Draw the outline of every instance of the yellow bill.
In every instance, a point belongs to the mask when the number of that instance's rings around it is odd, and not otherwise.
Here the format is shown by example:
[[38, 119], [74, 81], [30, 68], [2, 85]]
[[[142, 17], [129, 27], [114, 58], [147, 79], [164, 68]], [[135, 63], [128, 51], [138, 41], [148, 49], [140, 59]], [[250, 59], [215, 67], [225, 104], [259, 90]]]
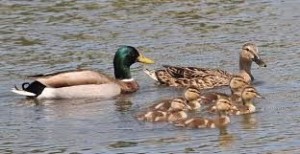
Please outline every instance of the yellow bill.
[[155, 63], [152, 59], [148, 58], [141, 54], [140, 54], [138, 58], [137, 57], [137, 61], [143, 63], [147, 64], [151, 64]]

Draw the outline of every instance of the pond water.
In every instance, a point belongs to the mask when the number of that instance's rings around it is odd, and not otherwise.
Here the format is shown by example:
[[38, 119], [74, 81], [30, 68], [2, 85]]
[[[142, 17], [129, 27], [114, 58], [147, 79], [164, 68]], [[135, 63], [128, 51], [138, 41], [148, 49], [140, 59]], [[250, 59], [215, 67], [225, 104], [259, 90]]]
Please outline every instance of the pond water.
[[[300, 39], [299, 35], [300, 15], [298, 0], [281, 1], [277, 0], [255, 0], [251, 1], [237, 0], [226, 1], [222, 0], [199, 1], [195, 0], [151, 0], [147, 1], [133, 0], [101, 0], [95, 1], [73, 0], [59, 0], [55, 1], [41, 0], [1, 0], [0, 5], [0, 86], [0, 153], [300, 153], [300, 62]], [[267, 69], [253, 66], [254, 82], [256, 88], [265, 98], [256, 100], [258, 112], [247, 116], [231, 116], [231, 123], [226, 130], [210, 129], [187, 129], [177, 128], [165, 123], [157, 124], [140, 122], [135, 119], [136, 114], [154, 101], [164, 98], [170, 98], [181, 94], [181, 90], [157, 85], [142, 72], [143, 66], [136, 64], [132, 67], [133, 76], [140, 83], [141, 89], [134, 94], [121, 96], [115, 99], [105, 101], [94, 99], [29, 102], [22, 97], [9, 92], [13, 85], [28, 81], [25, 75], [29, 75], [75, 69], [79, 67], [100, 70], [108, 74], [113, 73], [112, 58], [119, 45], [131, 45], [137, 47], [147, 56], [153, 58], [157, 63], [147, 67], [152, 69], [160, 68], [162, 64], [219, 68], [234, 72], [238, 70], [238, 53], [242, 45], [250, 41], [256, 43], [263, 58], [268, 65]]]

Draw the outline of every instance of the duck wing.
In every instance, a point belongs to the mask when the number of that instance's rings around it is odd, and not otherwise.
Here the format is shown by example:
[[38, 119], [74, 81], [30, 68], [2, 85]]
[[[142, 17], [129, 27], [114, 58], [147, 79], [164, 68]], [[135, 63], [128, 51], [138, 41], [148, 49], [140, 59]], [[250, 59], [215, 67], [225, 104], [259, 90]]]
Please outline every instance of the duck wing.
[[173, 77], [176, 78], [186, 78], [190, 79], [195, 78], [200, 78], [209, 75], [213, 75], [221, 77], [226, 77], [231, 74], [226, 71], [218, 69], [205, 68], [193, 67], [181, 67], [177, 66], [163, 65], [163, 66], [168, 74]]
[[78, 85], [95, 84], [102, 84], [106, 83], [117, 82], [116, 79], [113, 78], [100, 72], [88, 70], [76, 70], [72, 71], [67, 71], [49, 74], [44, 75], [40, 75], [30, 76], [36, 78], [36, 80], [50, 87], [55, 88], [65, 87]]

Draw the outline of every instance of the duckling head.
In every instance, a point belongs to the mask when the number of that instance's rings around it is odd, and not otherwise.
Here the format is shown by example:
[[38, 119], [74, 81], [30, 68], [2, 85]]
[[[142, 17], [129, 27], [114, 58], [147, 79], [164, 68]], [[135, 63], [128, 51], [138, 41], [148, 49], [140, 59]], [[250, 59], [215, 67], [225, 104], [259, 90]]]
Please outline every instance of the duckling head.
[[230, 81], [229, 84], [231, 91], [231, 93], [236, 95], [240, 96], [242, 91], [244, 87], [248, 86], [250, 83], [246, 81], [245, 80], [242, 76], [233, 76]]
[[184, 92], [184, 98], [188, 101], [192, 101], [197, 99], [200, 98], [201, 94], [199, 90], [197, 88], [193, 87], [188, 87]]
[[215, 107], [214, 105], [215, 109], [215, 110], [220, 111], [226, 111], [233, 110], [237, 110], [236, 106], [232, 104], [232, 103], [229, 99], [225, 98], [219, 98], [217, 101]]
[[248, 83], [250, 82], [245, 81], [243, 77], [239, 76], [233, 76], [230, 81], [229, 85], [231, 89], [237, 89], [242, 88], [250, 84]]
[[169, 110], [183, 110], [190, 109], [189, 105], [187, 103], [184, 99], [179, 98], [175, 98], [177, 99], [172, 100], [171, 105]]
[[243, 102], [248, 102], [253, 100], [251, 99], [257, 98], [255, 97], [260, 98], [262, 97], [257, 91], [254, 87], [250, 86], [248, 86], [243, 89], [241, 97], [242, 97]]
[[188, 107], [188, 109], [192, 110], [197, 109], [199, 109], [201, 106], [200, 102], [201, 100], [200, 101], [201, 94], [199, 90], [200, 89], [198, 89], [194, 87], [190, 87], [186, 89], [184, 93], [184, 98], [186, 99], [186, 103]]

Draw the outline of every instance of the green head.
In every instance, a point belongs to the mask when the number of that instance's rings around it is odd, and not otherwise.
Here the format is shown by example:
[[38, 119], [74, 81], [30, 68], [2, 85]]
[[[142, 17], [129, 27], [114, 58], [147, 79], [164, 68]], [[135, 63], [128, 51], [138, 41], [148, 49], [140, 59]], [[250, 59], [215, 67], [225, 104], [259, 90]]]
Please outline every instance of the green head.
[[123, 79], [131, 79], [130, 66], [136, 62], [147, 63], [145, 64], [150, 64], [154, 63], [154, 61], [150, 59], [145, 57], [137, 51], [134, 47], [130, 46], [121, 46], [117, 51], [115, 54], [113, 63], [114, 65], [114, 70], [115, 78], [118, 79], [122, 80]]

